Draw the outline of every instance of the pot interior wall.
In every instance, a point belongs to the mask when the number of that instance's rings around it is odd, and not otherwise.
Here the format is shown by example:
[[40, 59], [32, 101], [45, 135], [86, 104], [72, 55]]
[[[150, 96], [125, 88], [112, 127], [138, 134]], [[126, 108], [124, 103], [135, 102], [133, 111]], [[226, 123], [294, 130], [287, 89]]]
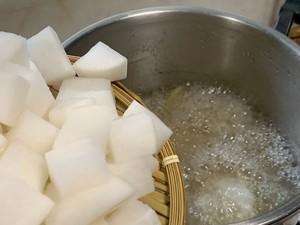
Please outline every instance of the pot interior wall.
[[299, 49], [294, 50], [290, 47], [298, 48], [290, 44], [286, 38], [271, 31], [239, 20], [221, 15], [216, 15], [209, 13], [177, 12], [168, 13], [158, 12], [154, 13], [143, 13], [104, 25], [100, 23], [92, 26], [89, 31], [78, 36], [70, 43], [66, 45], [67, 54], [84, 55], [97, 41], [102, 41], [128, 58], [128, 77], [124, 82], [129, 88], [136, 92], [145, 92], [161, 87], [189, 81], [217, 82], [222, 83], [240, 91], [244, 94], [253, 97], [264, 114], [276, 121], [295, 147], [296, 155], [300, 155], [300, 115], [299, 111], [300, 103], [300, 81], [299, 77], [300, 65]]

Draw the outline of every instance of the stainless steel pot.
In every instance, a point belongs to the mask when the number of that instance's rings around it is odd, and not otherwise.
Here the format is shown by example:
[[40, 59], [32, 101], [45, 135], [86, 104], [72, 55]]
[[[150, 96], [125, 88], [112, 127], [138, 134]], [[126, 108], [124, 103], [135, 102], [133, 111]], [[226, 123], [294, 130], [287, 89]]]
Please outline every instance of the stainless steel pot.
[[[218, 81], [239, 89], [256, 99], [264, 113], [276, 121], [283, 131], [287, 134], [290, 141], [295, 147], [295, 155], [300, 158], [300, 48], [286, 37], [280, 33], [270, 28], [241, 17], [207, 9], [180, 7], [168, 7], [166, 8], [154, 8], [129, 12], [103, 20], [88, 27], [71, 37], [64, 43], [67, 53], [77, 55], [83, 55], [96, 43], [100, 40], [104, 42], [127, 57], [129, 61], [128, 72], [128, 77], [124, 82], [132, 91], [141, 92], [167, 85], [191, 81], [207, 80]], [[300, 195], [295, 192], [295, 198], [267, 214], [237, 224], [279, 224], [300, 212]]]

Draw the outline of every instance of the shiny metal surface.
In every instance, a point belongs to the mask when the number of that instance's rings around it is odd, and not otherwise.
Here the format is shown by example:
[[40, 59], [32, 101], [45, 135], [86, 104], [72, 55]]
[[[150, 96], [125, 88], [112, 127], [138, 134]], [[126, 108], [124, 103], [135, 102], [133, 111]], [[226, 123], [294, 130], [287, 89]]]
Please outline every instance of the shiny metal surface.
[[[101, 40], [127, 57], [129, 61], [128, 72], [128, 78], [123, 82], [132, 90], [138, 92], [144, 92], [160, 87], [190, 81], [217, 81], [237, 89], [254, 98], [263, 112], [277, 122], [295, 148], [295, 155], [300, 158], [300, 60], [300, 51], [299, 47], [279, 32], [241, 17], [207, 9], [180, 7], [169, 7], [165, 8], [154, 8], [129, 12], [106, 19], [90, 26], [71, 37], [64, 44], [68, 54], [82, 55], [86, 52], [96, 43]], [[290, 201], [267, 214], [237, 224], [239, 225], [253, 224], [281, 224], [288, 218], [300, 212], [300, 194]]]

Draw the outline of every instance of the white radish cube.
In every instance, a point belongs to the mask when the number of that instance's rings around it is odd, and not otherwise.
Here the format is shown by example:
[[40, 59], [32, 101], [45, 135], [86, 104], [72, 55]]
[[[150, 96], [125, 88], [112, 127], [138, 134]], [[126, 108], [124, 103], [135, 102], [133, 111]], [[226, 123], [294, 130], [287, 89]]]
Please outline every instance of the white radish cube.
[[[36, 66], [33, 62], [30, 62], [30, 70], [34, 72], [32, 76], [28, 76], [27, 78], [30, 82], [32, 86], [30, 91], [29, 92], [26, 102], [26, 108], [41, 117], [44, 117], [45, 115], [48, 111], [51, 105], [53, 104], [54, 100], [53, 94], [51, 92], [45, 80], [40, 72]], [[34, 68], [36, 69], [31, 69]]]
[[111, 107], [94, 105], [90, 105], [76, 108], [71, 111], [67, 117], [64, 123], [55, 140], [54, 144], [54, 148], [59, 147], [84, 137], [90, 137], [94, 141], [105, 151], [107, 144], [111, 127], [112, 121], [114, 117]]
[[85, 78], [75, 77], [73, 78], [65, 79], [62, 83], [58, 94], [56, 99], [59, 100], [67, 99], [72, 98], [80, 98], [93, 97], [95, 96], [95, 92], [107, 90], [112, 90], [110, 81], [105, 79], [97, 78]]
[[86, 139], [79, 140], [58, 149], [55, 149], [47, 153], [46, 152], [46, 157], [50, 178], [53, 183], [58, 190], [62, 197], [70, 196], [78, 192], [86, 190], [94, 187], [99, 185], [103, 183], [107, 180], [109, 176], [109, 172], [106, 163], [105, 158], [104, 151], [99, 148], [91, 139], [86, 138]]
[[55, 102], [50, 109], [48, 115], [49, 122], [56, 126], [56, 127], [61, 128], [66, 118], [73, 109], [77, 107], [85, 106], [90, 105], [94, 105], [95, 103], [95, 99], [93, 98], [84, 98], [80, 99], [70, 98], [71, 99], [60, 100], [56, 100]]
[[121, 225], [119, 224], [126, 225], [161, 225], [158, 216], [154, 210], [147, 205], [137, 200], [132, 200], [123, 205], [114, 212], [110, 214], [107, 218], [108, 223], [111, 225]]
[[112, 211], [113, 210], [127, 199], [129, 198], [132, 192], [132, 187], [119, 178], [111, 175], [109, 179], [103, 184], [88, 190], [84, 191], [65, 199], [58, 203], [47, 218], [45, 223], [48, 225], [83, 225], [91, 223], [101, 216]]
[[21, 141], [31, 149], [37, 152], [42, 154], [48, 151], [52, 148], [53, 142], [58, 132], [58, 129], [47, 121], [28, 111], [24, 111], [19, 118], [16, 125], [7, 133], [7, 137], [9, 141], [17, 139], [21, 140]]
[[54, 98], [40, 72], [34, 72], [30, 70], [29, 69], [13, 63], [7, 61], [2, 64], [2, 70], [11, 73], [16, 73], [16, 74], [21, 76], [25, 79], [30, 83], [30, 87], [25, 103], [25, 109], [32, 111], [32, 112], [41, 117], [45, 115], [48, 110], [50, 106], [54, 101]]
[[89, 78], [73, 77], [75, 78], [70, 78], [63, 81], [56, 99], [59, 100], [67, 99], [72, 98], [87, 98], [96, 96], [100, 91], [112, 91], [111, 84], [109, 80], [100, 78]]
[[52, 209], [54, 205], [53, 201], [44, 195], [35, 190], [31, 187], [23, 182], [15, 179], [5, 179], [0, 179], [0, 225], [40, 225]]
[[126, 58], [108, 46], [101, 42], [99, 42], [93, 47], [83, 56], [76, 62], [73, 65], [74, 68], [79, 77], [98, 77], [107, 79], [111, 81], [125, 79], [127, 75], [127, 58]]
[[131, 163], [131, 161], [125, 161], [127, 162], [112, 164], [108, 164], [109, 170], [114, 174], [120, 177], [134, 188], [134, 192], [132, 198], [137, 199], [146, 195], [156, 190], [155, 189], [151, 170], [147, 167], [146, 163], [144, 166], [135, 162]]
[[46, 162], [43, 156], [33, 151], [26, 146], [21, 141], [17, 140], [18, 141], [13, 141], [8, 145], [6, 150], [3, 154], [0, 160], [0, 177], [13, 177], [19, 179], [23, 181], [38, 191], [42, 191], [48, 178], [48, 174]]
[[26, 40], [24, 37], [11, 33], [1, 31], [0, 34], [0, 47], [1, 51], [0, 58], [0, 62], [3, 61], [7, 61], [7, 60], [20, 65], [27, 67], [29, 67], [29, 59], [27, 53], [26, 44]]
[[164, 144], [170, 137], [172, 134], [172, 130], [168, 127], [152, 112], [148, 109], [143, 106], [135, 100], [134, 100], [127, 109], [124, 113], [123, 116], [124, 117], [138, 113], [143, 112], [147, 113], [151, 118], [153, 122], [157, 140], [157, 146], [158, 152]]
[[99, 91], [94, 97], [94, 98], [96, 102], [96, 104], [100, 105], [104, 105], [109, 106], [116, 108], [116, 103], [115, 98], [112, 92], [113, 91], [107, 90], [103, 90], [105, 91]]
[[0, 132], [0, 157], [1, 155], [5, 150], [8, 142], [6, 137], [2, 134]]
[[102, 217], [101, 217], [97, 219], [88, 225], [109, 225], [107, 221]]
[[156, 153], [157, 149], [156, 137], [152, 120], [151, 120], [150, 116], [143, 112], [129, 116], [120, 118], [113, 121], [112, 123], [109, 142], [109, 147], [111, 156], [114, 162], [119, 162], [128, 160]]
[[152, 173], [158, 170], [159, 170], [160, 164], [159, 166], [159, 162], [155, 157], [151, 156], [146, 158], [145, 157], [145, 161], [147, 165], [147, 166], [151, 171]]
[[57, 203], [61, 201], [62, 197], [57, 189], [52, 182], [48, 182], [46, 185], [44, 194], [54, 201], [55, 202]]
[[0, 122], [8, 126], [13, 126], [15, 123], [18, 117], [22, 112], [25, 105], [26, 98], [30, 88], [30, 83], [24, 78], [14, 73], [9, 73], [0, 69]]
[[64, 80], [60, 88], [56, 99], [59, 100], [73, 99], [92, 98], [94, 99], [97, 105], [103, 105], [108, 106], [112, 108], [115, 118], [119, 117], [118, 116], [115, 104], [115, 99], [111, 85], [111, 83], [109, 80], [100, 78], [80, 78], [77, 77]]
[[119, 167], [121, 172], [122, 170], [122, 166], [127, 167], [133, 169], [135, 168], [136, 170], [143, 169], [149, 169], [153, 174], [153, 172], [158, 170], [159, 168], [159, 163], [157, 159], [152, 155], [148, 155], [137, 158], [136, 158], [121, 162], [116, 163], [112, 162], [110, 162], [110, 160], [108, 165], [116, 165], [118, 169]]
[[149, 168], [152, 173], [158, 170], [159, 170], [159, 161], [152, 155], [147, 155], [139, 158], [129, 159], [131, 160], [115, 163], [108, 157], [107, 156], [108, 163], [113, 164], [123, 165], [127, 164], [132, 166], [134, 168]]
[[51, 85], [60, 84], [65, 78], [72, 77], [76, 74], [75, 73], [66, 53], [55, 31], [51, 27], [47, 27], [34, 36], [27, 40], [27, 45], [30, 58], [38, 67], [47, 83], [47, 84]]

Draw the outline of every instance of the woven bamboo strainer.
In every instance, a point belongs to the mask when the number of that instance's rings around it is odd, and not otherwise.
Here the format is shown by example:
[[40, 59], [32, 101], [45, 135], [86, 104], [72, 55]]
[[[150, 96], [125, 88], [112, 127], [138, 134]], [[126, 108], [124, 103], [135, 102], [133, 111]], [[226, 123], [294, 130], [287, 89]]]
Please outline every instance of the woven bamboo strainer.
[[[162, 225], [183, 225], [185, 221], [185, 198], [182, 174], [180, 168], [179, 161], [174, 148], [170, 141], [167, 141], [160, 151], [156, 158], [160, 161], [160, 166], [159, 170], [154, 172], [153, 175], [155, 187], [155, 191], [139, 199], [154, 209], [157, 213]], [[116, 106], [119, 114], [121, 116], [134, 99], [145, 106], [140, 97], [131, 91], [119, 82], [113, 82], [112, 85], [113, 90], [116, 100]], [[70, 61], [73, 63], [80, 58], [77, 56], [69, 56]], [[57, 90], [53, 88], [50, 88], [55, 96], [57, 94]]]

